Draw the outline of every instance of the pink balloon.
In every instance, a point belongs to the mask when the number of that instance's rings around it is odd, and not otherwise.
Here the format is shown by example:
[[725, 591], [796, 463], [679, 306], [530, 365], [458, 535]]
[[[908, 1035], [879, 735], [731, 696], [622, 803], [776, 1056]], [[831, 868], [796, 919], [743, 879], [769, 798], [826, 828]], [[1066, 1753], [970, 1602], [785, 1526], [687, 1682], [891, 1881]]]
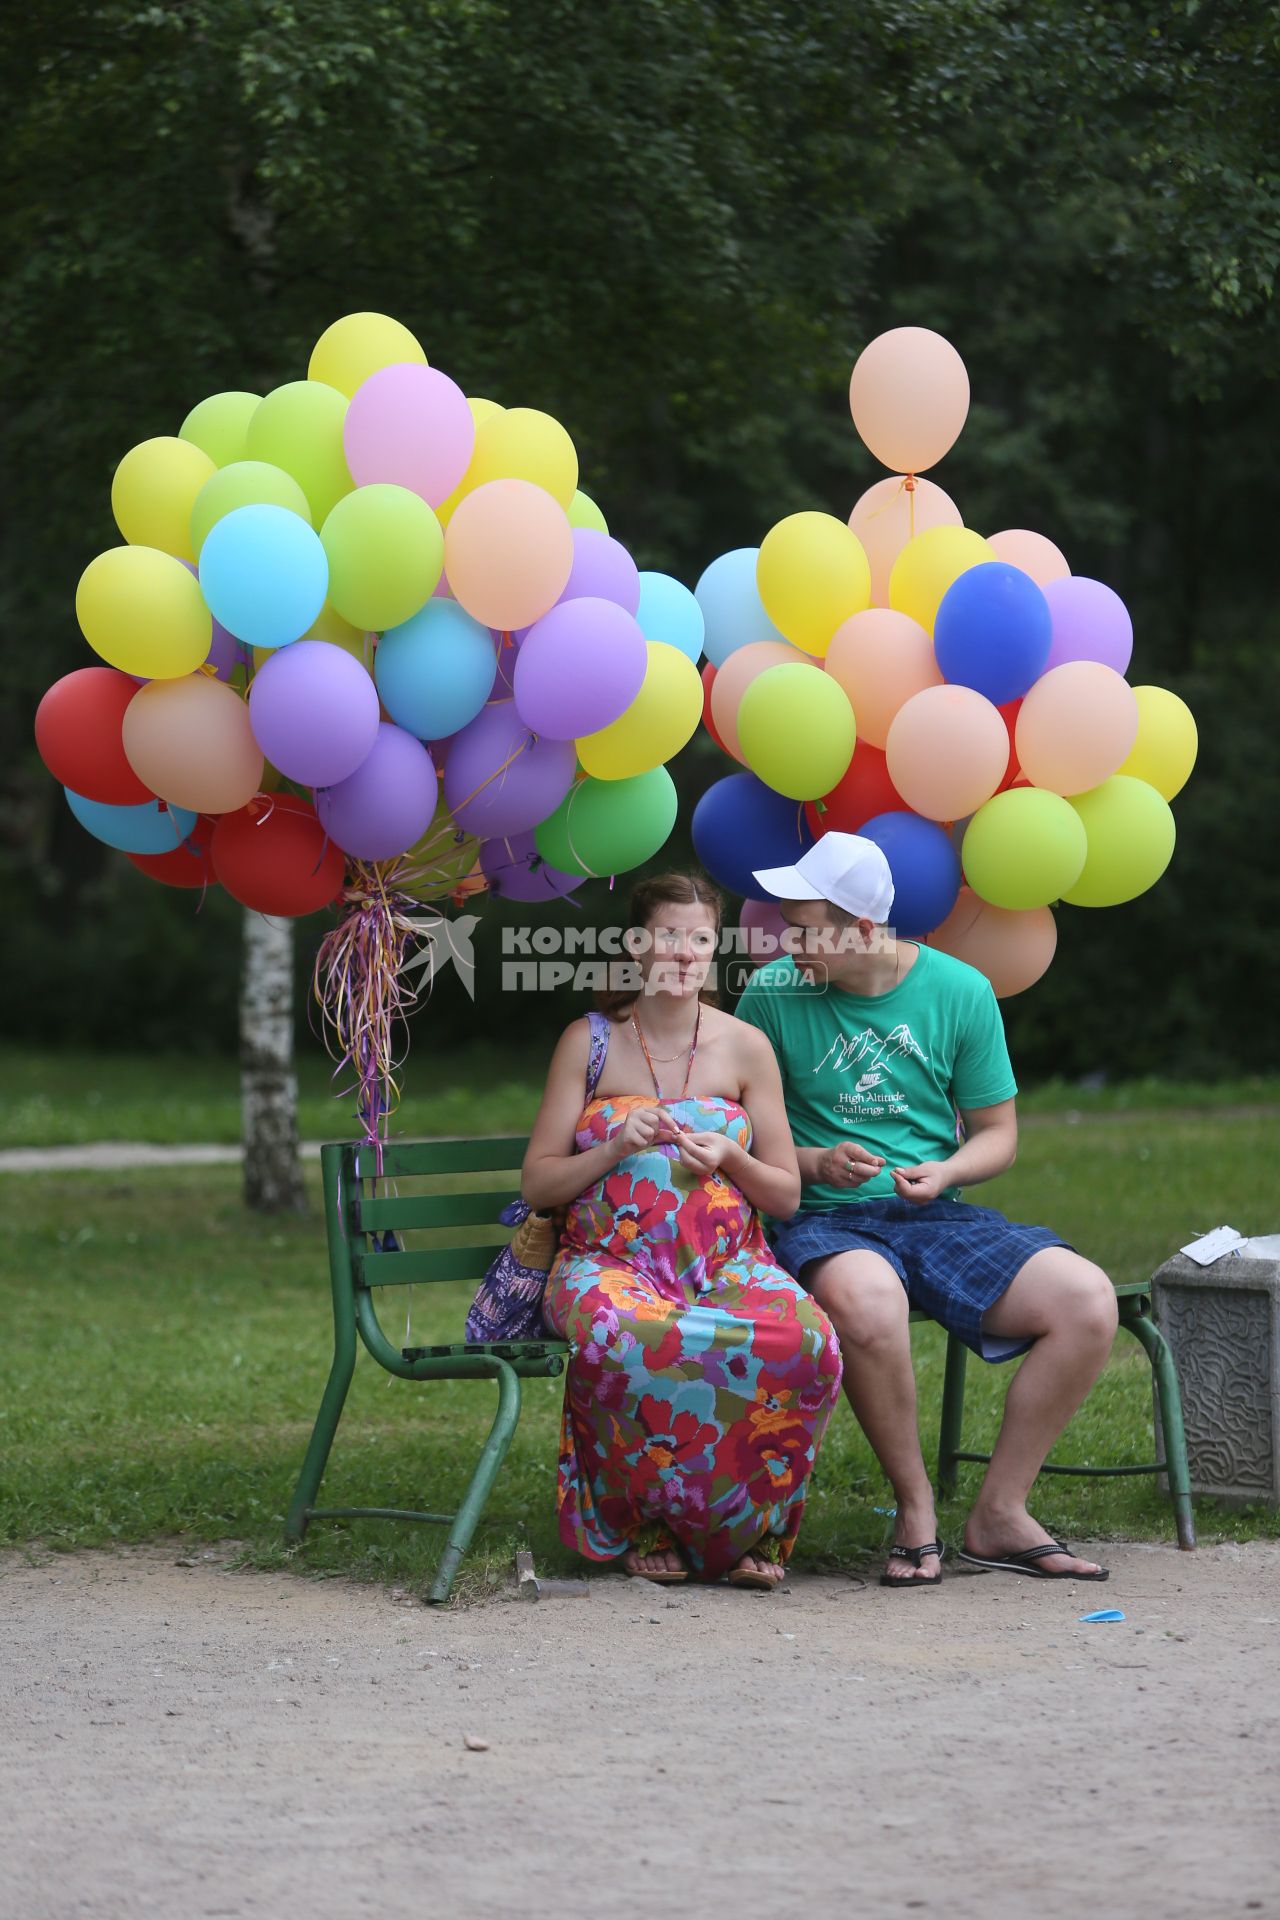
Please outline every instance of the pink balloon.
[[565, 510], [543, 488], [520, 478], [503, 478], [487, 482], [465, 496], [454, 511], [445, 532], [445, 569], [454, 596], [469, 614], [494, 630], [509, 631], [530, 625], [554, 607], [568, 581], [574, 561], [572, 533]]
[[750, 899], [744, 900], [739, 919], [741, 928], [746, 937], [747, 956], [753, 961], [762, 962], [779, 957], [783, 950], [781, 944], [786, 925], [778, 900]]
[[475, 440], [475, 421], [462, 390], [441, 371], [424, 365], [403, 363], [382, 368], [363, 382], [350, 401], [342, 430], [347, 464], [357, 486], [380, 482], [399, 485], [418, 494], [432, 506], [440, 505], [461, 481], [469, 463]]
[[737, 716], [745, 690], [761, 674], [777, 664], [808, 664], [820, 671], [825, 663], [780, 639], [775, 641], [755, 641], [734, 649], [714, 673], [710, 695], [711, 718], [720, 743], [727, 752], [745, 764], [737, 729]]
[[1055, 919], [1048, 906], [1018, 912], [993, 906], [964, 886], [950, 916], [928, 936], [928, 944], [971, 965], [988, 978], [998, 998], [1009, 998], [1028, 989], [1047, 971], [1056, 951], [1057, 935]]
[[1132, 750], [1137, 734], [1140, 710], [1133, 690], [1118, 672], [1095, 661], [1075, 659], [1043, 673], [1020, 703], [1015, 729], [1015, 753], [1023, 773], [1038, 787], [1066, 796], [1087, 792], [1114, 774]]
[[891, 723], [906, 700], [927, 687], [943, 684], [930, 637], [909, 615], [884, 607], [873, 607], [853, 615], [838, 628], [821, 665], [843, 687], [853, 708], [859, 740], [883, 750]]
[[988, 542], [999, 560], [1018, 568], [1043, 589], [1052, 581], [1068, 577], [1071, 569], [1059, 548], [1045, 536], [1027, 529], [1009, 529], [987, 536]]
[[1085, 577], [1075, 576], [1051, 581], [1043, 590], [1051, 611], [1053, 635], [1045, 672], [1070, 661], [1095, 661], [1124, 675], [1132, 657], [1133, 633], [1131, 617], [1118, 595], [1104, 583]]
[[1010, 738], [999, 709], [974, 689], [948, 684], [924, 689], [906, 701], [892, 722], [887, 736], [886, 757], [889, 776], [908, 807], [931, 821], [946, 821], [974, 811], [994, 794], [1007, 768]]
[[914, 490], [907, 490], [905, 476], [893, 476], [874, 483], [857, 501], [847, 522], [862, 544], [871, 568], [871, 596], [873, 608], [889, 606], [889, 579], [895, 559], [909, 541], [918, 534], [939, 526], [962, 526], [962, 514], [944, 490], [927, 479], [917, 479]]
[[854, 367], [850, 384], [850, 407], [856, 429], [873, 455], [896, 474], [917, 474], [934, 465], [951, 448], [966, 420], [970, 395], [967, 372], [958, 351], [940, 334], [918, 327], [900, 327], [879, 336], [866, 347]]

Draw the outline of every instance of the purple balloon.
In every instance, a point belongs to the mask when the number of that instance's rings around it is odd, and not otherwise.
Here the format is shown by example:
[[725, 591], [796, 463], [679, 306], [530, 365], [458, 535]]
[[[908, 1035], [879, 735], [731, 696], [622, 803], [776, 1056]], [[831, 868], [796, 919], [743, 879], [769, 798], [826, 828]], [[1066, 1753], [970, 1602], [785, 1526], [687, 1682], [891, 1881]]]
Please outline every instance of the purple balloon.
[[1052, 616], [1052, 641], [1044, 672], [1070, 661], [1083, 660], [1101, 662], [1123, 675], [1129, 665], [1133, 647], [1132, 619], [1118, 595], [1103, 583], [1086, 577], [1070, 576], [1048, 582], [1042, 589]]
[[534, 737], [511, 701], [494, 701], [451, 739], [444, 785], [445, 801], [459, 828], [485, 839], [524, 832], [538, 824], [556, 809], [573, 783], [577, 758], [571, 742]]
[[593, 528], [575, 528], [572, 534], [574, 557], [569, 580], [560, 596], [560, 602], [589, 597], [612, 601], [634, 615], [639, 608], [641, 587], [638, 569], [625, 547], [611, 536]]
[[316, 790], [316, 808], [322, 825], [333, 842], [355, 858], [370, 861], [384, 860], [407, 851], [425, 832], [435, 812], [439, 784], [432, 760], [421, 742], [391, 722], [379, 723], [372, 748], [358, 768], [341, 782]]
[[248, 703], [252, 732], [267, 758], [289, 779], [309, 786], [330, 788], [355, 773], [372, 751], [379, 729], [379, 700], [374, 682], [361, 663], [339, 645], [314, 640], [299, 640], [274, 652], [253, 677]]
[[514, 670], [524, 630], [509, 637], [500, 632], [494, 633], [496, 652], [496, 671], [489, 699], [501, 701], [510, 700], [514, 691]]
[[520, 648], [514, 675], [515, 700], [523, 719], [535, 732], [557, 740], [572, 740], [607, 726], [632, 703], [644, 679], [648, 661], [647, 644], [635, 617], [614, 603], [600, 598], [582, 598], [558, 604], [532, 627]]
[[479, 848], [479, 860], [494, 896], [522, 902], [544, 902], [567, 896], [582, 884], [583, 876], [566, 873], [546, 863], [538, 853], [533, 829], [522, 833], [484, 841]]
[[[246, 666], [251, 659], [252, 649], [243, 647], [237, 638], [214, 617], [212, 621], [212, 636], [210, 649], [205, 664], [214, 667], [214, 677], [223, 682], [229, 681], [238, 667]], [[181, 564], [198, 580], [198, 569], [194, 563], [182, 559]]]

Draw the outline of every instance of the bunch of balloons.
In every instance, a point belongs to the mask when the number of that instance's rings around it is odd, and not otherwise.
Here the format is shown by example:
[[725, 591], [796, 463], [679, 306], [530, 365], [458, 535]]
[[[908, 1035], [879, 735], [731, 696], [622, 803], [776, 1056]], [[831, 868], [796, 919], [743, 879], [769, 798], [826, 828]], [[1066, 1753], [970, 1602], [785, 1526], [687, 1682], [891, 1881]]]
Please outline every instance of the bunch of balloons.
[[144, 440], [121, 459], [110, 498], [122, 542], [92, 559], [78, 584], [76, 617], [98, 663], [68, 674], [46, 692], [35, 722], [39, 750], [83, 826], [165, 885], [222, 887], [245, 905], [276, 916], [312, 913], [341, 897], [353, 863], [372, 864], [401, 893], [426, 900], [488, 889], [519, 899], [546, 899], [646, 860], [668, 837], [677, 801], [665, 763], [694, 734], [701, 716], [701, 613], [689, 591], [663, 574], [642, 574], [579, 483], [571, 436], [547, 413], [466, 396], [396, 319], [360, 312], [335, 321], [316, 342], [306, 377], [267, 393], [220, 392], [198, 403], [173, 434]]
[[1105, 908], [1133, 899], [1156, 883], [1172, 856], [1176, 829], [1169, 804], [1190, 775], [1198, 746], [1194, 718], [1172, 691], [1128, 683], [1133, 627], [1122, 601], [1105, 583], [1073, 575], [1057, 545], [1040, 533], [1016, 528], [981, 537], [939, 485], [919, 476], [947, 453], [967, 419], [970, 386], [960, 354], [937, 333], [902, 327], [872, 340], [853, 368], [849, 398], [855, 427], [874, 456], [893, 471], [859, 498], [846, 523], [823, 512], [799, 512], [775, 524], [758, 547], [725, 553], [706, 569], [694, 591], [705, 617], [704, 722], [713, 740], [747, 770], [722, 777], [701, 796], [692, 829], [700, 860], [722, 884], [749, 898], [743, 921], [755, 948], [781, 934], [777, 910], [753, 896], [752, 870], [791, 862], [826, 831], [858, 832], [882, 845], [895, 879], [894, 926], [978, 966], [1002, 996], [1023, 991], [1044, 974], [1057, 947], [1053, 903]]

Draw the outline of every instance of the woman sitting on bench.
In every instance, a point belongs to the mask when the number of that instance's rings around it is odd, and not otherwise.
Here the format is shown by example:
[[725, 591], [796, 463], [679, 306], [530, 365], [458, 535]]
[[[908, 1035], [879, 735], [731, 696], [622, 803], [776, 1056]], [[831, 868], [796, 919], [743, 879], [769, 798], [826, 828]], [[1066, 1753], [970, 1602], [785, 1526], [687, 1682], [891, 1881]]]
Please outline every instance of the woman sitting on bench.
[[[810, 1473], [840, 1384], [841, 1360], [830, 1322], [804, 1290], [773, 1261], [756, 1210], [787, 1218], [799, 1204], [800, 1180], [776, 1060], [765, 1036], [717, 1008], [705, 985], [719, 942], [720, 896], [701, 878], [670, 873], [639, 884], [630, 904], [630, 989], [599, 995], [604, 1011], [571, 1023], [556, 1047], [523, 1169], [523, 1193], [535, 1209], [569, 1209], [545, 1294], [544, 1319], [574, 1349], [567, 1373], [558, 1484], [560, 1536], [589, 1560], [623, 1559], [628, 1572], [662, 1582], [701, 1578], [770, 1589], [780, 1581], [799, 1527]], [[585, 1107], [582, 1096], [590, 1065], [598, 1071]]]

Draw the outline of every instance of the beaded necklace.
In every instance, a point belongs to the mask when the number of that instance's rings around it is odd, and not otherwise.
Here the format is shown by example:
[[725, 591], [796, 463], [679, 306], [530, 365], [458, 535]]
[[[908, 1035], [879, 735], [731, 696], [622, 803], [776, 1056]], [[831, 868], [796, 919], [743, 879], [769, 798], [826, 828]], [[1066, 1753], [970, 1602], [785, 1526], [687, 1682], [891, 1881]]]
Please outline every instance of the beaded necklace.
[[[634, 1011], [631, 1015], [631, 1022], [646, 1061], [658, 1100], [662, 1101], [663, 1097], [656, 1072], [654, 1062]], [[679, 1097], [682, 1101], [687, 1094], [697, 1050], [702, 1008], [699, 1002], [682, 1091]], [[678, 1054], [670, 1058], [679, 1058]]]

